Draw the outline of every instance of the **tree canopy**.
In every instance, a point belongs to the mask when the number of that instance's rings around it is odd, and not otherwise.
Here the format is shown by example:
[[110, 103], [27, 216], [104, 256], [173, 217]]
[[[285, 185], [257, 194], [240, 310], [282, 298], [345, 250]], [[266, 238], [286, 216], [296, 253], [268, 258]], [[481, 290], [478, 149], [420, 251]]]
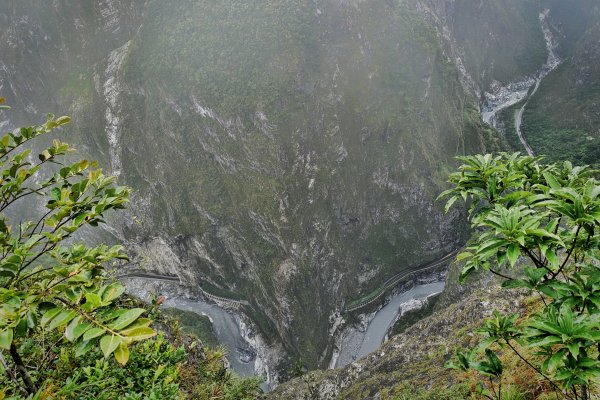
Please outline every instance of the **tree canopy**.
[[[506, 315], [496, 312], [481, 330], [485, 337], [478, 348], [459, 352], [450, 367], [466, 370], [472, 368], [489, 378], [489, 385], [480, 391], [485, 397], [501, 399], [503, 364], [490, 346], [506, 347], [514, 352], [545, 381], [567, 399], [588, 399], [592, 393], [598, 393], [600, 377], [600, 259], [598, 248], [600, 237], [600, 185], [596, 177], [598, 172], [586, 166], [574, 166], [569, 162], [558, 164], [545, 164], [542, 158], [503, 153], [458, 157], [462, 163], [457, 172], [450, 174], [451, 188], [439, 196], [447, 199], [446, 211], [459, 199], [468, 204], [468, 216], [474, 232], [471, 242], [456, 258], [463, 263], [461, 280], [478, 270], [489, 271], [503, 279], [503, 287], [511, 289], [522, 288], [536, 293], [543, 304], [541, 311], [532, 315]], [[534, 352], [530, 358], [518, 350], [517, 345]]]
[[[19, 349], [32, 335], [41, 330], [61, 330], [66, 340], [73, 343], [77, 355], [83, 355], [95, 346], [99, 346], [105, 358], [113, 355], [120, 364], [126, 364], [129, 358], [129, 344], [155, 336], [155, 331], [149, 327], [151, 320], [140, 316], [146, 311], [142, 308], [121, 309], [116, 303], [124, 291], [123, 284], [108, 281], [104, 265], [113, 260], [127, 258], [121, 246], [89, 246], [77, 240], [75, 234], [85, 226], [98, 226], [109, 211], [123, 208], [129, 196], [129, 188], [114, 185], [115, 178], [104, 174], [95, 163], [84, 160], [68, 163], [66, 155], [74, 148], [56, 139], [48, 146], [34, 156], [30, 142], [68, 123], [71, 118], [49, 115], [43, 125], [23, 127], [0, 137], [0, 349], [8, 351], [21, 379], [11, 374], [12, 381], [23, 394], [33, 394], [37, 388], [35, 380], [30, 374], [32, 368], [26, 365], [21, 358]], [[20, 220], [19, 215], [37, 213], [37, 217], [31, 220]], [[6, 360], [2, 357], [3, 367], [10, 373]]]

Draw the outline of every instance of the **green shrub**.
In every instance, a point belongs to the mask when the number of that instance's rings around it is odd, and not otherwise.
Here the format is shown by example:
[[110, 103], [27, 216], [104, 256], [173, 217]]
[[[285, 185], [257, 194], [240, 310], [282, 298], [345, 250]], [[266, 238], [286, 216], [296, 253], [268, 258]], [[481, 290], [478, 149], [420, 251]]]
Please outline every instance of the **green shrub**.
[[518, 386], [514, 385], [508, 385], [503, 389], [502, 396], [502, 400], [526, 400], [530, 399]]
[[[469, 219], [475, 231], [471, 243], [456, 258], [464, 261], [461, 279], [478, 270], [488, 271], [503, 279], [503, 288], [525, 290], [537, 294], [543, 303], [542, 311], [530, 315], [504, 315], [496, 310], [479, 331], [485, 337], [477, 347], [458, 352], [448, 367], [464, 371], [473, 370], [480, 374], [483, 383], [478, 386], [480, 395], [489, 399], [503, 399], [504, 366], [496, 353], [499, 348], [511, 352], [523, 361], [542, 380], [565, 398], [573, 400], [588, 400], [597, 394], [600, 377], [600, 234], [600, 185], [596, 178], [597, 172], [586, 166], [578, 167], [566, 162], [559, 164], [543, 164], [541, 158], [502, 153], [459, 157], [463, 163], [457, 172], [450, 175], [450, 181], [454, 186], [439, 197], [450, 196], [446, 209], [459, 199], [469, 204]], [[528, 348], [535, 352], [535, 358], [523, 351]]]
[[[156, 331], [148, 326], [154, 321], [142, 317], [146, 306], [123, 296], [124, 286], [110, 280], [105, 271], [108, 261], [127, 258], [122, 247], [101, 245], [94, 247], [72, 241], [72, 236], [82, 227], [103, 224], [106, 212], [123, 208], [131, 189], [114, 185], [115, 177], [105, 176], [95, 163], [83, 160], [68, 164], [66, 154], [74, 149], [57, 140], [33, 157], [31, 141], [69, 122], [70, 118], [49, 116], [43, 125], [23, 127], [0, 137], [0, 399], [88, 399], [165, 400], [185, 398], [220, 400], [243, 400], [255, 398], [260, 392], [260, 378], [239, 379], [226, 368], [222, 350], [203, 349], [199, 342], [183, 334], [177, 326], [171, 328], [154, 308], [152, 313], [161, 323], [166, 333], [155, 338]], [[24, 197], [37, 197], [45, 207], [42, 211], [22, 201]], [[8, 109], [0, 104], [0, 110]]]

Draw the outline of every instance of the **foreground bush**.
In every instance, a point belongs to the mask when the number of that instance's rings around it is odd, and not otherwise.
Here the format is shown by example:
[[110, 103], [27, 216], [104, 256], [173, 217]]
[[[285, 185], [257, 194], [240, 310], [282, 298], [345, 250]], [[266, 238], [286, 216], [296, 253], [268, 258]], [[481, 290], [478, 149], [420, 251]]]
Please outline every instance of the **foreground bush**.
[[574, 167], [568, 162], [561, 164], [544, 164], [541, 157], [522, 156], [511, 154], [466, 156], [458, 158], [464, 163], [449, 177], [453, 187], [440, 196], [449, 196], [447, 209], [458, 200], [464, 200], [469, 206], [469, 218], [475, 233], [470, 245], [456, 257], [464, 262], [462, 279], [478, 269], [488, 271], [503, 279], [504, 288], [526, 290], [536, 294], [542, 303], [541, 310], [531, 315], [504, 315], [496, 311], [480, 331], [484, 337], [478, 347], [458, 352], [454, 361], [447, 365], [453, 369], [478, 371], [482, 378], [477, 389], [480, 396], [490, 399], [503, 399], [507, 393], [504, 383], [505, 369], [499, 355], [503, 352], [511, 352], [560, 398], [586, 400], [599, 395], [600, 369], [600, 186], [595, 177], [598, 172], [586, 167]]
[[252, 399], [260, 392], [258, 379], [238, 380], [225, 367], [222, 352], [202, 350], [199, 343], [188, 338], [186, 343], [167, 341], [150, 327], [152, 320], [143, 316], [146, 308], [123, 298], [124, 286], [106, 276], [105, 266], [113, 260], [128, 259], [121, 246], [89, 246], [76, 240], [76, 232], [87, 226], [95, 227], [102, 223], [108, 211], [122, 209], [128, 200], [130, 188], [114, 185], [114, 177], [104, 175], [95, 163], [84, 160], [68, 163], [66, 155], [74, 150], [67, 144], [55, 139], [50, 146], [34, 153], [32, 141], [69, 122], [70, 118], [49, 116], [43, 125], [23, 127], [0, 137], [0, 398], [69, 399], [175, 399], [187, 397], [201, 399]]

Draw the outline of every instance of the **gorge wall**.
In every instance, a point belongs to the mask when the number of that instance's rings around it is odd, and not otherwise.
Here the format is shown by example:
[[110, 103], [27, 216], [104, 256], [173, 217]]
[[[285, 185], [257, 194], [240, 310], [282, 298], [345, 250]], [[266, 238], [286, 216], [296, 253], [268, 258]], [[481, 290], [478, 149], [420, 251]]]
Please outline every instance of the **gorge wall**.
[[454, 164], [454, 155], [497, 150], [503, 143], [479, 118], [479, 105], [484, 92], [536, 71], [547, 57], [538, 15], [544, 4], [533, 0], [476, 1], [456, 0], [367, 1], [363, 0], [264, 1], [116, 0], [85, 2], [58, 0], [52, 2], [18, 1], [0, 4], [0, 22], [7, 28], [0, 33], [0, 93], [15, 110], [4, 113], [0, 127], [4, 130], [43, 118], [46, 112], [71, 115], [75, 122], [64, 135], [88, 156], [96, 159], [135, 191], [128, 211], [111, 222], [110, 236], [127, 244], [143, 269], [177, 275], [190, 284], [249, 301], [245, 311], [267, 342], [281, 343], [291, 359], [301, 358], [308, 367], [326, 367], [332, 352], [330, 329], [346, 302], [364, 295], [401, 270], [436, 258], [461, 245], [468, 233], [457, 213], [445, 214], [435, 199]]

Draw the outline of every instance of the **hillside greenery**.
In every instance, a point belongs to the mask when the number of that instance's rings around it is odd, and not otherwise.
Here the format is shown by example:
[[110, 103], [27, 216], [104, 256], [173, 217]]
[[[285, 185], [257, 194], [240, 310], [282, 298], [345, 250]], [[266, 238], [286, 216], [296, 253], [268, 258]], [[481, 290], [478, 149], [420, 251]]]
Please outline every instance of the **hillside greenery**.
[[[70, 141], [104, 165], [112, 165], [111, 155], [120, 154], [121, 181], [135, 188], [127, 218], [117, 227], [134, 252], [155, 249], [143, 247], [149, 237], [161, 238], [181, 262], [172, 264], [196, 283], [211, 282], [206, 291], [244, 298], [253, 304], [245, 309], [267, 342], [281, 344], [292, 358], [302, 357], [310, 367], [326, 366], [334, 345], [327, 331], [332, 315], [345, 299], [356, 299], [377, 289], [388, 277], [435, 254], [441, 254], [467, 237], [466, 225], [445, 216], [433, 204], [456, 155], [497, 150], [502, 141], [482, 126], [474, 98], [461, 87], [461, 68], [455, 56], [460, 56], [469, 75], [485, 90], [495, 79], [504, 82], [534, 72], [546, 57], [539, 27], [537, 0], [482, 1], [474, 8], [471, 1], [311, 1], [268, 0], [262, 1], [121, 0], [89, 2], [21, 0], [0, 4], [2, 63], [3, 95], [23, 104], [23, 114], [10, 119], [10, 127], [50, 107], [77, 116], [67, 133]], [[108, 107], [116, 118], [116, 145], [106, 135]]]
[[568, 163], [545, 163], [543, 158], [502, 153], [461, 157], [459, 169], [449, 177], [452, 187], [440, 197], [449, 199], [448, 208], [465, 201], [473, 228], [473, 237], [449, 270], [446, 288], [432, 307], [425, 308], [423, 318], [411, 324], [412, 315], [400, 321], [396, 328], [398, 333], [375, 352], [340, 371], [313, 371], [276, 389], [270, 398], [282, 400], [334, 394], [332, 398], [351, 399], [379, 398], [389, 400], [422, 399], [462, 400], [466, 399], [539, 400], [596, 399], [600, 396], [600, 354], [597, 349], [600, 338], [600, 272], [598, 225], [600, 218], [600, 186], [597, 180], [598, 172], [586, 166], [578, 167]]
[[186, 333], [197, 337], [202, 343], [206, 347], [214, 348], [218, 347], [219, 343], [214, 331], [212, 324], [209, 317], [191, 311], [187, 311], [174, 308], [163, 308], [162, 312], [167, 316], [174, 318], [179, 325], [182, 331]]
[[[153, 232], [180, 237], [184, 248], [193, 248], [194, 241], [201, 242], [212, 260], [218, 260], [219, 268], [203, 257], [190, 263], [208, 292], [250, 300], [252, 318], [266, 341], [281, 341], [290, 355], [301, 356], [311, 368], [324, 364], [333, 348], [327, 330], [329, 315], [342, 299], [356, 299], [376, 289], [384, 279], [423, 259], [423, 242], [446, 235], [463, 236], [443, 231], [430, 217], [444, 218], [439, 211], [429, 209], [454, 155], [479, 149], [483, 139], [477, 112], [462, 90], [455, 65], [444, 56], [435, 33], [412, 6], [403, 2], [381, 2], [368, 7], [363, 4], [233, 1], [226, 4], [171, 0], [148, 2], [145, 22], [131, 42], [123, 61], [122, 79], [128, 92], [123, 98], [123, 129], [135, 133], [144, 125], [144, 137], [134, 134], [122, 137], [125, 154], [153, 154], [151, 164], [138, 157], [123, 157], [123, 179], [143, 193], [146, 206], [139, 224], [125, 230], [128, 238]], [[294, 269], [290, 279], [283, 279], [279, 269], [288, 263]], [[184, 159], [188, 168], [183, 175], [171, 160]], [[335, 294], [322, 282], [340, 281]], [[358, 283], [358, 275], [376, 273], [373, 278]], [[287, 322], [276, 321], [278, 315], [286, 315]], [[155, 175], [154, 163], [164, 166]], [[317, 317], [307, 310], [321, 309]], [[278, 309], [288, 303], [290, 310]]]
[[[76, 354], [81, 356], [98, 346], [106, 359], [111, 355], [124, 366], [129, 360], [129, 346], [134, 342], [147, 339], [156, 334], [150, 327], [151, 320], [140, 316], [146, 311], [141, 308], [124, 309], [113, 306], [125, 289], [121, 284], [108, 282], [103, 275], [103, 265], [115, 260], [127, 258], [120, 246], [109, 247], [105, 245], [90, 247], [76, 241], [75, 232], [86, 226], [97, 226], [110, 210], [123, 208], [129, 194], [129, 188], [113, 186], [114, 178], [106, 176], [93, 163], [83, 160], [72, 163], [65, 162], [65, 155], [73, 150], [68, 144], [56, 140], [34, 157], [30, 157], [32, 140], [70, 122], [70, 118], [49, 116], [43, 125], [23, 127], [0, 138], [1, 195], [0, 216], [0, 349], [9, 353], [14, 368], [4, 368], [17, 389], [24, 394], [31, 395], [39, 389], [34, 375], [40, 372], [40, 366], [23, 361], [22, 346], [34, 336], [58, 329], [64, 330], [64, 338], [71, 343]], [[21, 219], [25, 212], [18, 209], [36, 208], [38, 204], [29, 199], [37, 196], [42, 198], [44, 208], [32, 220]], [[2, 355], [3, 367], [7, 363]]]

